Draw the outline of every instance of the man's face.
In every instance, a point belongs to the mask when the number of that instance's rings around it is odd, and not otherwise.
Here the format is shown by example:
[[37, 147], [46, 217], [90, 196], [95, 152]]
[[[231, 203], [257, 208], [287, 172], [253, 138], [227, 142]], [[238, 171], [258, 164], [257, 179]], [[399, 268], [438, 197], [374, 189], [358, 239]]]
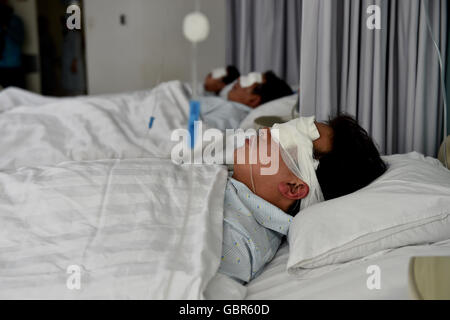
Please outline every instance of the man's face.
[[[273, 139], [269, 127], [259, 131], [257, 136], [247, 139], [245, 145], [235, 151], [234, 178], [246, 184], [248, 188], [265, 200], [282, 209], [279, 200], [275, 196], [287, 188], [291, 185], [307, 185], [291, 171], [285, 163], [281, 155], [281, 150], [279, 144]], [[325, 154], [331, 151], [332, 145], [332, 129], [328, 125], [317, 123], [315, 124], [321, 136], [318, 140], [314, 141], [314, 153]], [[288, 205], [287, 209], [293, 202], [284, 203]]]
[[217, 79], [215, 79], [213, 78], [211, 73], [206, 77], [204, 85], [205, 90], [209, 92], [213, 92], [217, 94], [226, 86], [222, 79], [223, 78]]
[[[248, 188], [265, 200], [277, 206], [278, 202], [275, 195], [279, 194], [278, 188], [280, 183], [287, 180], [300, 180], [291, 172], [282, 159], [278, 143], [273, 140], [269, 128], [265, 128], [260, 130], [257, 135], [247, 140], [244, 146], [235, 151], [234, 178], [246, 184]], [[253, 190], [253, 184], [256, 190]]]
[[244, 88], [240, 85], [240, 81], [237, 81], [228, 95], [228, 100], [240, 103], [248, 106], [252, 108], [255, 108], [259, 106], [261, 101], [261, 97], [258, 95], [254, 93], [254, 91], [258, 85], [259, 84], [253, 84], [252, 86]]
[[255, 172], [255, 175], [262, 176], [270, 176], [277, 175], [279, 172], [281, 156], [279, 146], [272, 138], [271, 132], [269, 128], [265, 128], [258, 131], [256, 135], [246, 139], [244, 146], [236, 150], [235, 155], [235, 170], [245, 170], [249, 169], [249, 165], [252, 164], [252, 168]]

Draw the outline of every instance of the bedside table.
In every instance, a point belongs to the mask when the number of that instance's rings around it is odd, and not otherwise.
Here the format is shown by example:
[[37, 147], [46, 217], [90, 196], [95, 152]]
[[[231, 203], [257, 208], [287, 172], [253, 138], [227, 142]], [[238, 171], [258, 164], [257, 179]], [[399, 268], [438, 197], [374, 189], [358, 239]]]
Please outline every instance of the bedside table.
[[418, 300], [450, 300], [450, 256], [448, 257], [414, 257], [410, 259], [409, 268], [409, 287], [412, 298]]

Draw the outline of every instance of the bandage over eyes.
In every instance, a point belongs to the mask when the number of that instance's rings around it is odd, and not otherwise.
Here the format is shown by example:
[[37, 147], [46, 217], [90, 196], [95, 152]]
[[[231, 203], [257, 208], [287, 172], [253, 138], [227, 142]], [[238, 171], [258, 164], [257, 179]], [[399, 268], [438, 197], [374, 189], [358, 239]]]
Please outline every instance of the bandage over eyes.
[[220, 79], [224, 77], [228, 74], [226, 68], [217, 68], [219, 69], [214, 69], [211, 74], [211, 75], [213, 79]]
[[262, 73], [258, 73], [254, 72], [255, 73], [251, 73], [246, 76], [241, 76], [240, 79], [240, 86], [243, 88], [247, 88], [252, 86], [253, 85], [259, 83], [257, 84], [263, 83], [263, 77]]
[[313, 141], [319, 139], [320, 135], [315, 124], [315, 117], [303, 118], [296, 119], [284, 124], [277, 124], [272, 127], [271, 131], [272, 137], [280, 146], [280, 152], [283, 160], [291, 172], [303, 181], [309, 186], [309, 192], [307, 196], [301, 200], [301, 205], [300, 209], [304, 209], [314, 204], [324, 200], [320, 185], [317, 178], [316, 172], [319, 162], [313, 158]]

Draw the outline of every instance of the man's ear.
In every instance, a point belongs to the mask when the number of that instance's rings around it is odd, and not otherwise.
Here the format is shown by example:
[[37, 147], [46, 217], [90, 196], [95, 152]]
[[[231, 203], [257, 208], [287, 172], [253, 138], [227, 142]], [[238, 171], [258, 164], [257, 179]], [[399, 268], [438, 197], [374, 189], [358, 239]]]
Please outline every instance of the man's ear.
[[290, 200], [297, 200], [304, 199], [309, 193], [309, 186], [305, 183], [302, 181], [293, 183], [285, 182], [280, 182], [278, 186], [279, 192], [286, 198]]
[[257, 95], [258, 94], [253, 94], [249, 100], [249, 101], [248, 105], [252, 108], [255, 108], [259, 106], [260, 104], [262, 99], [261, 96]]

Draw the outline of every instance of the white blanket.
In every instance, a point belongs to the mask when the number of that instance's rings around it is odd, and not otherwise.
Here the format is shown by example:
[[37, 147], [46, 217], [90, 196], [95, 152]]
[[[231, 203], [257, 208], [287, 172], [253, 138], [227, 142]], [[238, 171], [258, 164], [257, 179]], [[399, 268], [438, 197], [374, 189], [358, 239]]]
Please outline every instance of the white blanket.
[[54, 102], [58, 100], [57, 98], [46, 97], [36, 94], [27, 91], [19, 88], [12, 87], [0, 91], [0, 113], [10, 110], [18, 106], [22, 106], [26, 105], [33, 106], [40, 106], [49, 103]]
[[212, 166], [176, 166], [168, 160], [142, 159], [138, 160], [107, 160], [88, 162], [70, 162], [51, 167], [21, 169], [14, 173], [0, 173], [0, 299], [202, 299], [207, 285], [216, 273], [220, 262], [222, 238], [223, 201], [227, 175], [224, 167]]
[[[187, 128], [189, 104], [183, 85], [177, 81], [162, 84], [151, 91], [138, 92], [132, 94], [64, 99], [47, 98], [17, 90], [3, 91], [0, 95], [0, 110], [8, 110], [0, 113], [0, 170], [11, 170], [23, 167], [57, 164], [64, 161], [77, 161], [107, 159], [141, 158], [155, 156], [168, 158], [175, 143], [170, 141], [172, 131], [181, 128]], [[150, 117], [154, 117], [153, 127], [149, 129]]]

